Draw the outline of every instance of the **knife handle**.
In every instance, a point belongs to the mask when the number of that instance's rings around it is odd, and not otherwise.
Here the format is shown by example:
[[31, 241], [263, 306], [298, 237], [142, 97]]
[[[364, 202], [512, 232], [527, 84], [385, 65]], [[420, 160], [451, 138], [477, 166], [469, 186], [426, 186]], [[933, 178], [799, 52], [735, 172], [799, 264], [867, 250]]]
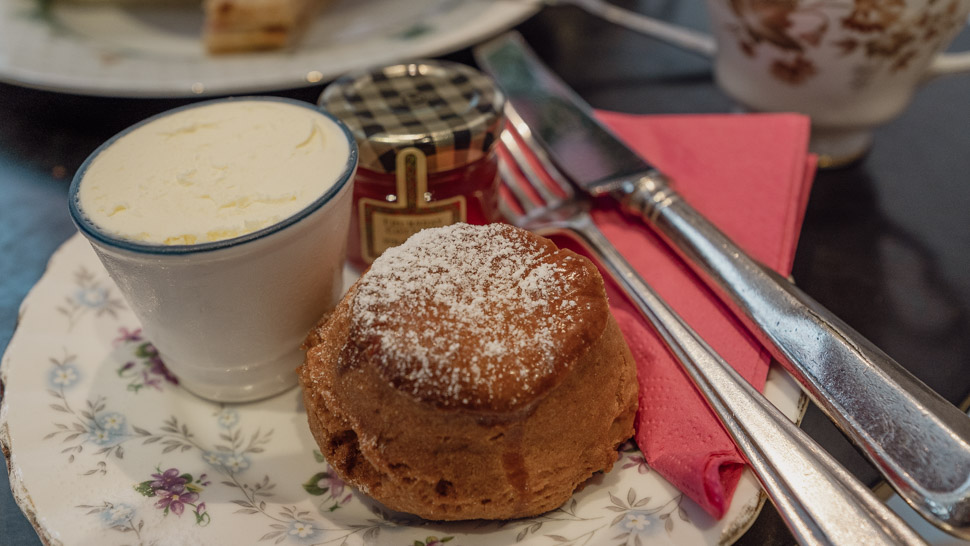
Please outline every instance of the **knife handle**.
[[640, 215], [669, 243], [803, 387], [820, 408], [871, 461], [895, 489], [922, 516], [955, 536], [970, 540], [970, 418], [909, 373], [894, 360], [782, 276], [753, 259], [671, 189], [664, 175], [654, 170], [623, 184], [615, 194], [627, 211]]

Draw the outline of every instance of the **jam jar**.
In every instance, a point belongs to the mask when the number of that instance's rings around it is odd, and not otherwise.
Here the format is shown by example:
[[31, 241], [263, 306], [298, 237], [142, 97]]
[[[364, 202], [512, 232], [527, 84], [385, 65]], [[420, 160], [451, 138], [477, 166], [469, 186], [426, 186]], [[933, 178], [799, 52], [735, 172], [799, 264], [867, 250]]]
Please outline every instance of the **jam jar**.
[[359, 164], [354, 183], [354, 204], [348, 241], [348, 260], [358, 268], [366, 267], [385, 250], [401, 243], [421, 229], [458, 223], [485, 224], [498, 220], [498, 169], [494, 146], [504, 125], [504, 95], [487, 76], [466, 65], [442, 61], [422, 61], [392, 65], [345, 75], [328, 86], [319, 98], [319, 106], [341, 119], [351, 130], [359, 147]]

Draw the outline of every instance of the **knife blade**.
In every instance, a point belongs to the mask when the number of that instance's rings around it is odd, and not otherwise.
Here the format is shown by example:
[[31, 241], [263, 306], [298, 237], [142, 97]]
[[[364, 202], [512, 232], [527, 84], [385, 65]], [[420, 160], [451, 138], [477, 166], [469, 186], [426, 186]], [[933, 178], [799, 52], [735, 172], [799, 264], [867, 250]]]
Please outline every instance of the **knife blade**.
[[611, 131], [594, 118], [592, 108], [550, 70], [537, 68], [543, 65], [518, 34], [511, 34], [476, 48], [476, 59], [482, 69], [496, 79], [514, 110], [529, 127], [558, 166], [582, 189], [595, 196], [615, 191], [628, 181], [634, 180], [655, 169], [624, 145]]
[[640, 217], [675, 250], [794, 377], [829, 418], [854, 442], [902, 497], [925, 519], [955, 536], [970, 540], [970, 419], [832, 313], [780, 275], [751, 258], [672, 189], [666, 176], [634, 153], [595, 119], [591, 107], [545, 66], [514, 31], [474, 48], [477, 64], [496, 80], [507, 96], [514, 122], [526, 125], [518, 132], [531, 133], [558, 167], [581, 189], [595, 196], [609, 193], [625, 211]]

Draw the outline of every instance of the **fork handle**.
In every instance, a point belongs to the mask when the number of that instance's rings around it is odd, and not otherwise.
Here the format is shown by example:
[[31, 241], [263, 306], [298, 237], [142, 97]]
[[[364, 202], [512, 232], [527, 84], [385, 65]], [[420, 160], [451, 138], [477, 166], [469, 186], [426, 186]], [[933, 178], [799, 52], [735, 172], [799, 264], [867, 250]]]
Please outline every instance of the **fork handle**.
[[682, 364], [736, 443], [796, 539], [802, 544], [924, 544], [921, 538], [806, 434], [789, 420], [730, 366], [658, 296], [585, 215], [567, 224], [627, 293], [643, 315], [654, 327], [678, 361]]
[[617, 196], [627, 210], [643, 217], [687, 262], [751, 330], [776, 359], [800, 382], [816, 403], [869, 458], [900, 495], [924, 517], [954, 535], [970, 540], [970, 418], [925, 385], [865, 338], [780, 275], [754, 260], [671, 189], [664, 176], [653, 170], [626, 184]]

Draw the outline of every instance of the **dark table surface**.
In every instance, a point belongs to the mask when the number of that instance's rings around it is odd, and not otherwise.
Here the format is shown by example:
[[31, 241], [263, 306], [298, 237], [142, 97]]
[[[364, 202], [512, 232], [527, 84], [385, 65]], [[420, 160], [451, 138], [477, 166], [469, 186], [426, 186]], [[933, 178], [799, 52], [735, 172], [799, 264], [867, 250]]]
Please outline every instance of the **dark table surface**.
[[[970, 91], [970, 73], [929, 82], [900, 117], [878, 129], [874, 147], [861, 161], [845, 169], [817, 173], [795, 261], [793, 275], [799, 285], [951, 402], [961, 406], [970, 392]], [[97, 98], [47, 92], [0, 84], [0, 335], [0, 351], [4, 351], [16, 325], [19, 303], [43, 272], [50, 254], [75, 231], [67, 213], [66, 190], [73, 174], [85, 157], [107, 138], [140, 119], [187, 102], [183, 100]], [[732, 111], [735, 105], [714, 86], [709, 61], [587, 16], [574, 7], [548, 7], [518, 27], [542, 58], [595, 107], [633, 113], [715, 113]], [[879, 476], [816, 408], [810, 407], [801, 426], [866, 483], [876, 486]], [[4, 472], [0, 474], [0, 544], [37, 544], [39, 539], [12, 499]], [[688, 2], [621, 1], [622, 6], [702, 30], [708, 26], [699, 0]], [[741, 544], [791, 544], [793, 540], [769, 506], [742, 540]], [[322, 85], [273, 93], [315, 102]], [[952, 49], [970, 50], [970, 31], [962, 32]], [[452, 60], [473, 63], [467, 50], [447, 55]]]

